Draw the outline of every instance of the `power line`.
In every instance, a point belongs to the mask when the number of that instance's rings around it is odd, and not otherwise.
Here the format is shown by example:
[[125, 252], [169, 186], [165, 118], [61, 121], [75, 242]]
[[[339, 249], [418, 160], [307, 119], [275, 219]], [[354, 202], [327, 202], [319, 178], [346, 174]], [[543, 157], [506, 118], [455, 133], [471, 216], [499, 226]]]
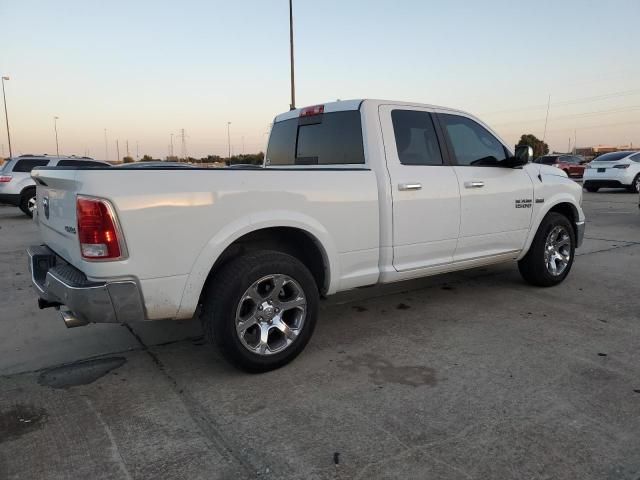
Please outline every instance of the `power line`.
[[[582, 118], [592, 116], [605, 115], [609, 114], [622, 113], [640, 110], [640, 105], [636, 105], [634, 106], [617, 108], [615, 109], [591, 111], [592, 112], [584, 112], [576, 114], [565, 115], [554, 117], [550, 117], [554, 120]], [[493, 127], [498, 126], [503, 126], [516, 124], [538, 123], [546, 119], [538, 118], [540, 119], [532, 119], [491, 124]]]
[[[635, 89], [626, 91], [604, 94], [595, 96], [578, 98], [560, 102], [551, 103], [551, 106], [557, 107], [566, 106], [597, 101], [605, 100], [613, 98], [628, 96], [640, 94], [640, 89]], [[482, 113], [482, 116], [495, 114], [517, 112], [531, 110], [541, 110], [548, 107], [549, 104], [540, 104], [538, 105], [533, 105], [515, 108]]]

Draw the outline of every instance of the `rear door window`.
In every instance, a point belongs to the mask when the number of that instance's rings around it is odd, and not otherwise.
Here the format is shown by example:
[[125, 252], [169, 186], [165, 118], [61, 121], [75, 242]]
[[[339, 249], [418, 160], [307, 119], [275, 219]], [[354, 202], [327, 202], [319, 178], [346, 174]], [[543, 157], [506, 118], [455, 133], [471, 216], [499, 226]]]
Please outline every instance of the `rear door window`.
[[106, 166], [105, 164], [98, 162], [91, 161], [85, 160], [62, 160], [57, 163], [57, 166], [61, 166], [84, 167], [102, 167]]
[[364, 157], [360, 111], [348, 111], [327, 113], [313, 116], [290, 119], [275, 123], [272, 130], [267, 151], [267, 165], [342, 165], [365, 164]]
[[431, 114], [427, 112], [407, 110], [393, 110], [391, 114], [397, 151], [400, 162], [404, 165], [429, 165], [434, 166], [443, 165], [443, 160]]
[[18, 160], [13, 168], [13, 172], [21, 172], [28, 173], [32, 171], [34, 167], [42, 166], [46, 166], [50, 161], [46, 159], [36, 159], [30, 160], [26, 159]]
[[455, 159], [458, 165], [463, 166], [497, 166], [498, 162], [507, 159], [507, 154], [506, 150], [500, 141], [486, 129], [482, 126], [469, 118], [452, 114], [439, 114], [438, 116], [451, 145]]

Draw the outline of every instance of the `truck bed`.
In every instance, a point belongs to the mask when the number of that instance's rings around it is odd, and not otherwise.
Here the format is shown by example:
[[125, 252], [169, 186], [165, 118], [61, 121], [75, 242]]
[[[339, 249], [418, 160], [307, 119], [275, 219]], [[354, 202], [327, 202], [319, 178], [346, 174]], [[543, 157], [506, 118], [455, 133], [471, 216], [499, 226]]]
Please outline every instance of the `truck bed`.
[[[363, 167], [354, 168], [174, 169], [70, 168], [38, 168], [31, 173], [38, 184], [38, 204], [36, 220], [44, 243], [67, 262], [83, 272], [90, 281], [131, 280], [139, 283], [147, 310], [147, 318], [189, 318], [196, 309], [198, 292], [186, 286], [195, 285], [206, 277], [215, 260], [229, 244], [247, 232], [262, 228], [301, 228], [315, 236], [333, 263], [331, 270], [333, 274], [325, 288], [327, 293], [356, 286], [350, 283], [352, 278], [375, 282], [378, 276], [379, 236], [378, 194], [375, 172]], [[76, 196], [84, 194], [106, 199], [113, 205], [123, 232], [128, 258], [111, 262], [82, 260], [76, 230]], [[48, 218], [44, 210], [44, 203], [48, 204]]]

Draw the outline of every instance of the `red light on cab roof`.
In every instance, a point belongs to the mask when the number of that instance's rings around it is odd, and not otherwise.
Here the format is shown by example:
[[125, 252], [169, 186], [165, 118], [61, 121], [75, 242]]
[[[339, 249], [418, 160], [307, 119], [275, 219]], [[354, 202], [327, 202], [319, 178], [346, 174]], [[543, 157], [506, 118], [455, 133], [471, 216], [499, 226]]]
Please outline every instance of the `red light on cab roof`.
[[311, 106], [303, 108], [301, 111], [299, 116], [302, 117], [318, 115], [323, 114], [324, 110], [324, 105], [314, 105], [316, 106]]

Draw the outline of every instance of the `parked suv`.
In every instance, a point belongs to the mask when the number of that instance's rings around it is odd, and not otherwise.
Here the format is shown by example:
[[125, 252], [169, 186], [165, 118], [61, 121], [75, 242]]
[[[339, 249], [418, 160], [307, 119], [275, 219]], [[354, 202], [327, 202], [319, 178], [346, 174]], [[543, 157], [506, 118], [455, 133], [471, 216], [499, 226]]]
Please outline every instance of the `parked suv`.
[[19, 207], [27, 216], [32, 217], [36, 202], [36, 185], [31, 176], [31, 171], [36, 167], [44, 166], [79, 167], [104, 167], [110, 164], [86, 157], [34, 155], [23, 155], [18, 157], [9, 158], [2, 166], [0, 170], [0, 203], [9, 204]]
[[636, 151], [621, 151], [604, 154], [598, 157], [591, 162], [587, 168], [584, 178], [584, 188], [590, 192], [596, 192], [601, 188], [625, 188], [630, 191], [638, 193], [640, 190], [640, 152]]
[[585, 167], [582, 163], [584, 162], [584, 158], [574, 155], [544, 155], [534, 160], [535, 163], [554, 166], [562, 170], [570, 177], [582, 177], [585, 169]]

